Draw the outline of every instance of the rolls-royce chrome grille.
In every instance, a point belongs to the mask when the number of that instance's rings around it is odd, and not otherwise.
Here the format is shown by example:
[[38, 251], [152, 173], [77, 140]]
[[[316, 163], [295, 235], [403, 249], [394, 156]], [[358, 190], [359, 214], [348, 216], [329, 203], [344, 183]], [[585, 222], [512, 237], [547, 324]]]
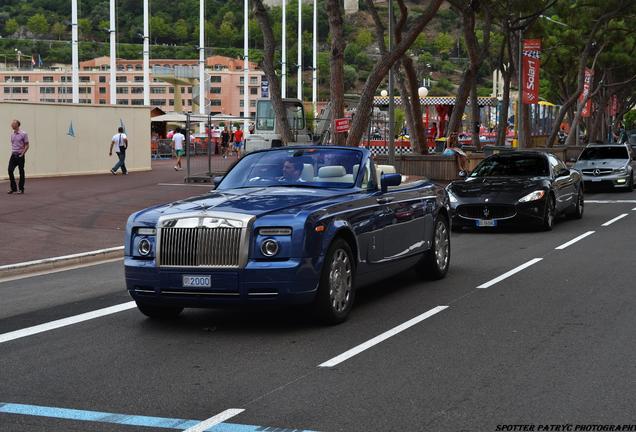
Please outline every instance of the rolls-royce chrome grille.
[[219, 228], [196, 227], [194, 228], [163, 228], [161, 232], [159, 250], [159, 260], [160, 266], [181, 267], [210, 267], [233, 268], [239, 267], [240, 261], [241, 240], [242, 228], [217, 227]]
[[157, 225], [157, 263], [158, 267], [237, 268], [243, 268], [247, 262], [251, 226], [255, 218], [253, 215], [225, 212], [209, 212], [205, 211], [163, 216], [159, 218]]

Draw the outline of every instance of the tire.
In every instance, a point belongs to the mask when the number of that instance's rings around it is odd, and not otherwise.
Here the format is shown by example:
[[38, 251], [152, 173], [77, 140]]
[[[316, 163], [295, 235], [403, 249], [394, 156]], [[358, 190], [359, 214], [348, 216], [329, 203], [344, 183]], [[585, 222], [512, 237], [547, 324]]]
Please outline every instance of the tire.
[[632, 192], [634, 189], [634, 180], [633, 173], [628, 184], [627, 191], [628, 192]]
[[183, 307], [178, 307], [160, 306], [152, 305], [136, 300], [136, 303], [139, 310], [141, 312], [148, 317], [153, 319], [157, 319], [166, 320], [175, 318], [183, 311]]
[[568, 215], [570, 218], [575, 219], [580, 219], [583, 217], [584, 209], [584, 197], [583, 193], [580, 189], [577, 195], [577, 200], [576, 204], [574, 208]]
[[430, 250], [426, 251], [416, 266], [416, 271], [423, 279], [430, 280], [438, 280], [444, 278], [448, 271], [450, 265], [451, 247], [450, 241], [449, 222], [442, 216], [438, 216], [435, 221], [433, 235], [433, 243]]
[[355, 264], [350, 246], [343, 238], [336, 238], [329, 247], [322, 270], [317, 295], [314, 306], [314, 311], [317, 317], [321, 322], [331, 325], [338, 324], [346, 320], [353, 304], [355, 296]]
[[550, 195], [545, 207], [545, 211], [542, 224], [541, 223], [541, 228], [545, 231], [551, 231], [553, 228], [555, 216], [555, 208], [554, 199]]

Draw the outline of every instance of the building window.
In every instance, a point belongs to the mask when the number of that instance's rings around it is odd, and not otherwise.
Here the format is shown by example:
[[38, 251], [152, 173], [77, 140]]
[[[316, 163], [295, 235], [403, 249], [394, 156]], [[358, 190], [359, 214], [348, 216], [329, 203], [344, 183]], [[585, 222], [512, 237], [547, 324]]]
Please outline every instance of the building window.
[[60, 103], [72, 103], [72, 99], [57, 99], [57, 102]]
[[174, 99], [170, 99], [172, 100], [169, 100], [169, 106], [174, 106], [175, 104], [175, 103]]
[[60, 79], [60, 81], [65, 83], [68, 82], [72, 82], [72, 80], [71, 76], [61, 76]]
[[242, 75], [240, 78], [240, 85], [244, 85], [244, 78]]
[[53, 76], [43, 76], [43, 82], [45, 82], [49, 83], [53, 82]]
[[221, 87], [211, 87], [210, 89], [210, 93], [215, 94], [220, 94], [221, 92]]
[[258, 87], [250, 87], [250, 95], [258, 95]]
[[99, 82], [101, 83], [105, 83], [106, 81], [106, 77], [104, 76], [99, 76]]
[[22, 82], [29, 82], [29, 77], [27, 76], [23, 76], [22, 78]]
[[100, 99], [99, 102], [100, 105], [104, 105], [106, 104], [106, 100], [102, 99]]
[[128, 70], [126, 71], [131, 71], [133, 70], [133, 66], [131, 65], [127, 65], [126, 69]]
[[256, 105], [256, 101], [254, 100], [250, 100], [250, 107], [254, 107], [255, 109]]
[[242, 109], [244, 106], [244, 101], [245, 100], [241, 99], [239, 105]]
[[176, 93], [175, 92], [175, 88], [174, 87], [170, 87], [169, 89], [169, 93], [172, 94]]
[[217, 99], [211, 99], [210, 102], [211, 106], [221, 106], [221, 100]]
[[143, 99], [132, 99], [131, 101], [131, 105], [143, 105]]
[[142, 94], [143, 92], [143, 87], [132, 87], [131, 89], [131, 93], [134, 94]]
[[143, 70], [142, 65], [135, 65], [135, 70], [138, 71], [142, 70], [142, 68]]
[[244, 95], [244, 87], [241, 86], [239, 89], [239, 93], [240, 95]]
[[255, 85], [253, 84], [258, 84], [258, 77], [250, 77], [249, 82], [250, 84]]
[[127, 82], [127, 77], [125, 76], [117, 76], [116, 78], [116, 82]]
[[57, 90], [58, 94], [71, 94], [72, 92], [72, 88], [70, 87], [58, 87]]
[[191, 94], [192, 94], [192, 87], [188, 87], [187, 90], [188, 93]]
[[55, 93], [55, 87], [40, 87], [40, 93], [43, 94], [51, 94]]
[[166, 101], [162, 99], [151, 99], [150, 101], [150, 105], [155, 106], [162, 106], [166, 105]]
[[220, 83], [221, 81], [221, 76], [211, 76], [210, 78], [210, 82], [215, 83]]
[[106, 88], [104, 87], [100, 87], [99, 89], [99, 93], [102, 94], [106, 94]]
[[186, 87], [181, 87], [181, 89], [180, 89], [182, 94], [184, 94], [186, 89], [184, 88]]
[[129, 100], [127, 99], [117, 99], [116, 102], [119, 105], [129, 105]]
[[80, 87], [79, 89], [79, 93], [82, 94], [91, 94], [92, 92], [90, 87]]
[[166, 92], [166, 88], [164, 87], [151, 87], [150, 92], [152, 94], [165, 94]]
[[52, 99], [44, 98], [39, 100], [41, 101], [39, 102], [50, 103], [54, 103], [55, 101], [55, 99]]
[[116, 92], [118, 94], [128, 94], [129, 92], [128, 87], [117, 87]]
[[143, 76], [134, 76], [134, 82], [143, 82], [144, 78]]
[[79, 99], [79, 103], [82, 104], [91, 104], [92, 102], [92, 100], [90, 99]]
[[90, 77], [88, 76], [80, 76], [79, 81], [80, 82], [90, 82]]

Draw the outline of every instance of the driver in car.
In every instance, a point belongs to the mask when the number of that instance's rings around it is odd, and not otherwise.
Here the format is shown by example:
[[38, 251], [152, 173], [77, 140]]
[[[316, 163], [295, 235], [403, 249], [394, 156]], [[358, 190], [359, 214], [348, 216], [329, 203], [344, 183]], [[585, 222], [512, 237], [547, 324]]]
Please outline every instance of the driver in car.
[[283, 176], [279, 178], [279, 181], [290, 182], [303, 182], [301, 176], [303, 168], [303, 163], [301, 159], [295, 158], [288, 158], [283, 162], [282, 172]]

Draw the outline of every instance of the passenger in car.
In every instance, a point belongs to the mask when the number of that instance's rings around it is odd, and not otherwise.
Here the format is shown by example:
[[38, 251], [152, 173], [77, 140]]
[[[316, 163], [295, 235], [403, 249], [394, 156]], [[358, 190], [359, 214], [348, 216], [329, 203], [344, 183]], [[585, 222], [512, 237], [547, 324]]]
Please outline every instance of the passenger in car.
[[304, 181], [301, 176], [303, 169], [303, 161], [299, 158], [295, 158], [291, 157], [284, 160], [282, 171], [282, 176], [278, 181], [295, 182], [300, 182]]

